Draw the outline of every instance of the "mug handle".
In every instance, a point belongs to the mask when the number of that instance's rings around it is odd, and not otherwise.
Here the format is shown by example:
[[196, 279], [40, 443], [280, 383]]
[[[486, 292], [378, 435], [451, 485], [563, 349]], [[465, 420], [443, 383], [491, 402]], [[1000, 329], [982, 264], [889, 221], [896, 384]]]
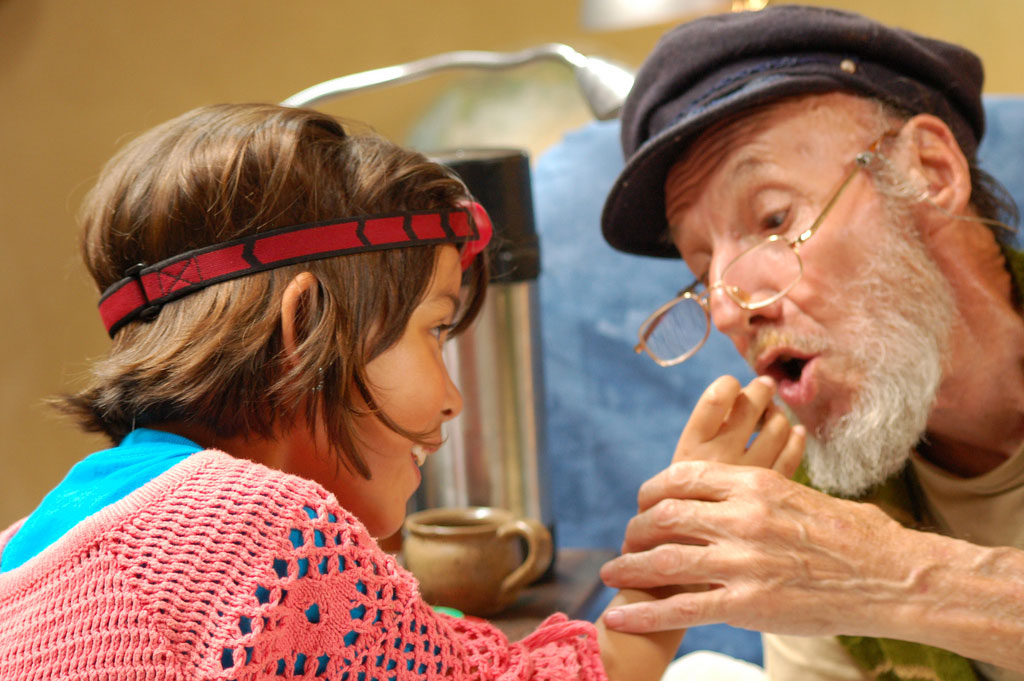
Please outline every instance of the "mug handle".
[[521, 588], [535, 580], [543, 574], [552, 560], [553, 547], [550, 533], [544, 525], [532, 518], [519, 518], [504, 524], [497, 530], [497, 537], [501, 539], [513, 534], [521, 536], [527, 543], [527, 554], [523, 562], [503, 580], [497, 598], [500, 603], [508, 599]]

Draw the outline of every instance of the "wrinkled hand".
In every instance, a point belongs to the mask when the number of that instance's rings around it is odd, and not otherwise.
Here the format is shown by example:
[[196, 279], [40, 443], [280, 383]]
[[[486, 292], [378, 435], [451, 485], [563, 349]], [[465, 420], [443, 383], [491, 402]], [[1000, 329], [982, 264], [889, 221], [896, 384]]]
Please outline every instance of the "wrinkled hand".
[[[721, 622], [745, 628], [778, 633], [820, 635], [871, 631], [872, 635], [884, 635], [884, 613], [892, 615], [915, 580], [904, 529], [874, 506], [833, 498], [787, 479], [773, 470], [702, 461], [679, 461], [646, 482], [639, 492], [639, 513], [628, 523], [622, 555], [602, 566], [601, 577], [610, 587], [646, 589], [669, 586], [674, 594], [659, 600], [617, 608], [605, 613], [605, 625], [626, 632], [649, 632]], [[712, 585], [708, 590], [690, 591], [703, 585]]]

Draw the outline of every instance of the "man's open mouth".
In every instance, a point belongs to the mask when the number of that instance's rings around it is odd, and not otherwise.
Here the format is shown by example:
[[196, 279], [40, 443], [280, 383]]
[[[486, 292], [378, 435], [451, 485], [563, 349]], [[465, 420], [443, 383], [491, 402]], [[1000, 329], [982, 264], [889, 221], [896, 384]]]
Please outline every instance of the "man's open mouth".
[[773, 364], [770, 370], [778, 380], [785, 378], [794, 382], [799, 381], [808, 360], [806, 358], [790, 357], [779, 360]]
[[812, 358], [808, 356], [800, 356], [780, 351], [767, 365], [763, 363], [758, 369], [758, 373], [770, 376], [781, 384], [785, 382], [796, 383], [800, 381], [805, 367]]

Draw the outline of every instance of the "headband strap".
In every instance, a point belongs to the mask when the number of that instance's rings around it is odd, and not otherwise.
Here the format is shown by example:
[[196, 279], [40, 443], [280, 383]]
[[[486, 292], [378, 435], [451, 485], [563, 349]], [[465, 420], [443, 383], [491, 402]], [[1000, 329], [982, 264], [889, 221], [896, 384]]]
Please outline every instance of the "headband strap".
[[153, 320], [163, 304], [185, 296], [212, 284], [288, 265], [325, 258], [388, 249], [451, 243], [466, 243], [461, 262], [465, 270], [473, 256], [485, 248], [493, 230], [484, 208], [475, 202], [461, 208], [447, 211], [405, 212], [383, 215], [350, 217], [284, 227], [192, 250], [151, 265], [139, 264], [128, 269], [124, 278], [104, 290], [99, 302], [99, 313], [111, 337], [125, 324], [138, 319]]

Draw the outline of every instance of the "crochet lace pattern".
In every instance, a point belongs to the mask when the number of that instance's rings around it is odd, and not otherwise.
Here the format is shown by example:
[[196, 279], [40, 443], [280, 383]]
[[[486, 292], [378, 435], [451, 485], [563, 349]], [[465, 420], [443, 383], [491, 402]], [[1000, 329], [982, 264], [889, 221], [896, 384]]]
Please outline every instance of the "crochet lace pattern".
[[[0, 676], [1, 680], [104, 679], [315, 679], [327, 681], [397, 681], [409, 679], [582, 679], [605, 680], [593, 625], [555, 614], [520, 642], [510, 643], [500, 631], [482, 620], [453, 618], [433, 611], [420, 597], [415, 579], [376, 545], [363, 526], [318, 484], [214, 451], [199, 452], [117, 503], [81, 522], [59, 541], [22, 566], [0, 576]], [[17, 524], [0, 534], [0, 550], [17, 529]]]

